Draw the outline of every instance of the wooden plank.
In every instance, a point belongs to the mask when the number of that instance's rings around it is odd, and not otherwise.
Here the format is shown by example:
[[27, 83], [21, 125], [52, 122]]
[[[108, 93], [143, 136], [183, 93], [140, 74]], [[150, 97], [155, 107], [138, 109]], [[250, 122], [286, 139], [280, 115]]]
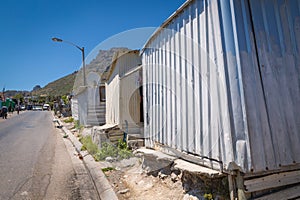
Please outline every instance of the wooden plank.
[[274, 188], [282, 186], [287, 185], [298, 183], [300, 183], [300, 170], [297, 171], [285, 172], [284, 173], [274, 174], [271, 175], [245, 181], [244, 184], [247, 192], [251, 192], [263, 190], [267, 189]]
[[122, 132], [112, 132], [114, 133], [109, 133], [109, 137], [119, 136], [123, 136], [125, 134]]
[[300, 198], [300, 185], [289, 188], [285, 189], [286, 190], [281, 190], [277, 192], [268, 195], [262, 196], [264, 197], [255, 198], [255, 200], [270, 200], [270, 199], [274, 200], [291, 199]]

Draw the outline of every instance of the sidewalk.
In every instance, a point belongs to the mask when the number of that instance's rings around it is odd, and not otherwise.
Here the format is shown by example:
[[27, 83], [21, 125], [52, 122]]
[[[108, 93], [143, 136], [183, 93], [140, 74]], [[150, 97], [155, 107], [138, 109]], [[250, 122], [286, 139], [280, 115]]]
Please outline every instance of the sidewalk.
[[[99, 198], [104, 200], [108, 199], [110, 200], [114, 200], [118, 199], [110, 184], [106, 178], [99, 163], [95, 161], [93, 157], [85, 152], [82, 152], [81, 149], [82, 144], [79, 141], [73, 134], [73, 133], [64, 126], [66, 124], [59, 119], [55, 117], [54, 118], [53, 123], [54, 121], [56, 127], [59, 126], [64, 133], [64, 134], [68, 136], [68, 137], [64, 139], [65, 144], [69, 152], [71, 158], [75, 165], [75, 170], [77, 174], [82, 175], [83, 170], [82, 167], [77, 167], [79, 166], [83, 164], [83, 165], [85, 169], [88, 173], [98, 193]], [[75, 152], [77, 156], [75, 158], [74, 156]], [[85, 193], [84, 190], [82, 193]]]

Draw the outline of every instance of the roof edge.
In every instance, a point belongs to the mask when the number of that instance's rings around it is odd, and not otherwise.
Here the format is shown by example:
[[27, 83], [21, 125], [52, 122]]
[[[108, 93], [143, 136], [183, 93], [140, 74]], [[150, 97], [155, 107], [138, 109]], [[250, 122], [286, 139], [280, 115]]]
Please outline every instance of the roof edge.
[[158, 27], [146, 42], [140, 51], [140, 55], [143, 54], [144, 51], [146, 47], [158, 33], [160, 33], [162, 29], [166, 26], [180, 13], [195, 0], [188, 0], [185, 2], [174, 12], [165, 20], [159, 28]]

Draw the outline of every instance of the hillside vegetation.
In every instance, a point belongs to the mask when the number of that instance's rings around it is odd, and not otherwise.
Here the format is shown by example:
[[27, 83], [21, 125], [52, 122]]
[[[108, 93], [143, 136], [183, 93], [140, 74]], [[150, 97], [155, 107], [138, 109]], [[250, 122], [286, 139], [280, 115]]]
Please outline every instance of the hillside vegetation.
[[46, 96], [61, 96], [69, 94], [72, 92], [75, 79], [76, 76], [78, 72], [76, 70], [75, 72], [59, 79], [52, 82], [48, 84], [44, 87], [38, 90], [34, 91], [32, 91], [32, 95], [41, 96], [45, 95]]
[[[73, 92], [74, 88], [76, 88], [82, 85], [83, 85], [82, 76], [82, 70], [80, 70], [52, 82], [48, 84], [44, 87], [38, 90], [32, 91], [32, 95], [42, 96], [40, 95], [49, 96], [60, 96], [67, 95]], [[98, 54], [97, 55], [90, 63], [86, 65], [86, 75], [90, 72], [95, 72], [101, 75], [106, 68], [108, 66], [111, 64], [113, 57], [116, 52], [120, 51], [129, 50], [126, 48], [111, 48], [113, 49], [105, 50], [99, 50]]]

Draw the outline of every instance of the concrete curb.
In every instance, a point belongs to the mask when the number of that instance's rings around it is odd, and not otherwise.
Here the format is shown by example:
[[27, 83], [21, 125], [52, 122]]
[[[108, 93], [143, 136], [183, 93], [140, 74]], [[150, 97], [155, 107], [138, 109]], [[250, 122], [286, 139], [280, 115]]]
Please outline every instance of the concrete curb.
[[[84, 156], [82, 160], [86, 168], [89, 172], [93, 181], [97, 191], [100, 197], [100, 199], [105, 200], [118, 200], [117, 196], [111, 186], [105, 175], [102, 171], [100, 164], [95, 161], [93, 157], [89, 154], [88, 154]], [[63, 126], [63, 124], [59, 119], [55, 118], [61, 126], [63, 131], [67, 135], [74, 147], [77, 152], [82, 155], [81, 153], [81, 149], [82, 145], [79, 141], [73, 134], [70, 130]]]

